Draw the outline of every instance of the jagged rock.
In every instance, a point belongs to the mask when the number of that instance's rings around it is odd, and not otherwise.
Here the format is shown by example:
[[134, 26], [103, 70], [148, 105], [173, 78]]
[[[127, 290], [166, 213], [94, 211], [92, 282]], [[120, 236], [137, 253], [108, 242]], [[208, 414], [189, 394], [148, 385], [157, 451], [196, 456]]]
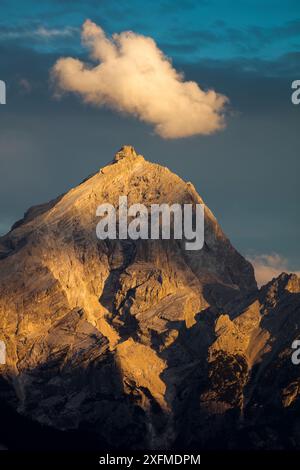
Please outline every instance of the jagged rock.
[[[272, 429], [272, 440], [264, 439], [271, 446], [277, 445], [279, 430], [270, 418], [266, 407], [274, 407], [285, 417], [286, 410], [299, 407], [298, 369], [290, 363], [291, 341], [298, 336], [299, 279], [295, 276], [282, 275], [258, 292], [252, 267], [232, 246], [209, 209], [205, 205], [205, 244], [201, 251], [186, 251], [182, 240], [98, 240], [96, 236], [96, 207], [105, 201], [117, 206], [120, 195], [127, 195], [129, 204], [140, 202], [148, 206], [154, 203], [204, 203], [193, 186], [159, 165], [148, 162], [130, 146], [125, 146], [117, 153], [113, 162], [65, 194], [50, 202], [30, 209], [8, 234], [0, 239], [0, 338], [6, 342], [8, 364], [0, 366], [0, 373], [6, 387], [0, 387], [1, 397], [22, 415], [48, 426], [65, 431], [83, 429], [104, 445], [122, 448], [170, 448], [179, 444], [187, 447], [218, 446], [220, 432], [230, 433], [230, 446], [238, 447], [242, 435], [253, 448], [260, 445], [259, 426]], [[242, 433], [236, 433], [237, 425], [242, 426]]]

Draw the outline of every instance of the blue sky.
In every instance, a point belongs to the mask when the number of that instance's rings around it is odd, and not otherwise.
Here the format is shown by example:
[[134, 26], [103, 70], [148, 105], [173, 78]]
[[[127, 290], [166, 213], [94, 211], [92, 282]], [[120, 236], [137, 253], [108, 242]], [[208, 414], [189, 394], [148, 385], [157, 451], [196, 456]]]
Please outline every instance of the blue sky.
[[[149, 159], [166, 165], [185, 179], [191, 181], [213, 211], [233, 243], [244, 254], [277, 253], [284, 258], [291, 269], [300, 270], [299, 240], [300, 234], [299, 209], [300, 187], [299, 138], [300, 108], [291, 104], [291, 81], [300, 78], [300, 4], [298, 0], [280, 1], [170, 0], [144, 1], [86, 0], [19, 1], [0, 0], [0, 78], [7, 83], [7, 105], [0, 107], [0, 233], [7, 231], [12, 223], [30, 206], [55, 197], [107, 162], [122, 144], [132, 144]], [[65, 55], [86, 58], [86, 52], [80, 44], [80, 27], [87, 17], [101, 25], [108, 34], [129, 30], [152, 37], [188, 80], [194, 80], [205, 88], [212, 87], [230, 98], [230, 111], [225, 130], [207, 137], [199, 136], [167, 142], [154, 134], [150, 127], [130, 117], [121, 116], [109, 110], [84, 107], [74, 95], [55, 101], [49, 81], [49, 71], [59, 56]]]
[[[118, 1], [114, 0], [88, 0], [84, 1], [56, 0], [40, 2], [36, 1], [19, 1], [1, 0], [1, 39], [19, 37], [24, 39], [24, 45], [46, 51], [79, 47], [79, 35], [78, 30], [85, 19], [89, 17], [103, 26], [108, 33], [120, 32], [125, 29], [130, 29], [139, 33], [152, 36], [163, 48], [166, 53], [189, 62], [195, 62], [201, 58], [228, 59], [240, 57], [274, 59], [291, 52], [300, 50], [300, 3], [296, 0], [281, 1], [277, 0], [245, 0], [241, 1], [227, 0], [163, 0], [159, 1], [145, 0]], [[54, 34], [52, 39], [32, 34], [41, 26]]]

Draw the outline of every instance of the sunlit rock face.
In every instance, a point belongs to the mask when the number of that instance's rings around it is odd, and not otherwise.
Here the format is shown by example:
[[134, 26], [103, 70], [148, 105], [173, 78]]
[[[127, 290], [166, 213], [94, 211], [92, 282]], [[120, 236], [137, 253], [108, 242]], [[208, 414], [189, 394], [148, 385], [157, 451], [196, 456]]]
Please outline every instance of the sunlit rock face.
[[[288, 412], [299, 408], [298, 397], [300, 388], [298, 370], [290, 361], [291, 342], [299, 335], [299, 279], [295, 276], [283, 275], [257, 292], [252, 266], [232, 247], [209, 209], [205, 205], [205, 243], [201, 251], [187, 251], [182, 240], [99, 240], [96, 236], [96, 208], [107, 201], [117, 207], [120, 195], [128, 196], [128, 204], [141, 203], [147, 206], [163, 203], [195, 204], [203, 202], [191, 183], [187, 183], [164, 167], [148, 162], [130, 146], [124, 146], [111, 163], [73, 189], [49, 203], [31, 208], [6, 236], [0, 238], [0, 339], [6, 342], [7, 362], [1, 366], [0, 396], [23, 417], [65, 432], [76, 430], [103, 447], [135, 448], [218, 447], [223, 432], [229, 439], [221, 446], [240, 447], [280, 446], [281, 420], [287, 420]], [[286, 438], [290, 442], [300, 442], [297, 424]]]

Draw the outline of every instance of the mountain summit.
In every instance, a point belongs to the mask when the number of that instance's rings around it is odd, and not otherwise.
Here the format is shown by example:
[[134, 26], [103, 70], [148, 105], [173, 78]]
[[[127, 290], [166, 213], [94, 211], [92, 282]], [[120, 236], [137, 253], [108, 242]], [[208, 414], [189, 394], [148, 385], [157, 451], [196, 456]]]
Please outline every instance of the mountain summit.
[[115, 161], [117, 162], [122, 159], [126, 158], [127, 159], [133, 159], [137, 157], [138, 156], [133, 146], [127, 145], [125, 145], [117, 152], [114, 158]]
[[[187, 447], [218, 446], [218, 435], [225, 430], [233, 447], [239, 447], [242, 439], [249, 439], [250, 446], [258, 448], [262, 441], [274, 446], [281, 430], [270, 418], [268, 408], [277, 407], [285, 420], [287, 407], [298, 407], [299, 385], [287, 355], [292, 341], [297, 336], [298, 326], [295, 306], [299, 304], [299, 279], [285, 275], [258, 291], [252, 267], [233, 247], [209, 209], [205, 204], [205, 243], [201, 251], [186, 251], [181, 240], [98, 240], [96, 236], [96, 210], [99, 204], [110, 203], [117, 207], [119, 195], [126, 195], [130, 204], [204, 204], [191, 183], [187, 183], [164, 167], [147, 161], [130, 146], [123, 146], [111, 163], [70, 191], [50, 202], [31, 208], [9, 233], [0, 239], [0, 339], [6, 343], [7, 363], [0, 366], [0, 396], [23, 417], [59, 430], [84, 430], [103, 446], [123, 448], [172, 448], [179, 442]], [[260, 437], [259, 426], [271, 427], [272, 433]], [[273, 388], [275, 369], [280, 378]], [[237, 423], [243, 427], [237, 434]]]

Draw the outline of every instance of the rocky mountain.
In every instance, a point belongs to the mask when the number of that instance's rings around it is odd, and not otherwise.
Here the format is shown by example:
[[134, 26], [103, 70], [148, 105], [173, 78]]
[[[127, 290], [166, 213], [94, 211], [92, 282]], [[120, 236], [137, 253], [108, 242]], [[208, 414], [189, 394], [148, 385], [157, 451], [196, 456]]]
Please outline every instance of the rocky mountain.
[[[30, 436], [44, 435], [54, 443], [66, 439], [84, 447], [141, 449], [211, 448], [294, 448], [300, 445], [300, 426], [297, 419], [300, 405], [300, 369], [291, 362], [291, 344], [299, 335], [300, 280], [296, 276], [283, 274], [258, 291], [251, 265], [234, 248], [205, 204], [205, 243], [201, 251], [186, 251], [182, 240], [99, 240], [96, 236], [96, 207], [106, 201], [117, 207], [120, 194], [128, 196], [128, 204], [143, 203], [148, 207], [155, 203], [203, 203], [192, 184], [185, 182], [166, 168], [147, 161], [130, 146], [124, 146], [111, 163], [73, 189], [49, 203], [33, 207], [0, 241], [0, 339], [6, 343], [7, 362], [0, 366], [1, 417], [17, 427], [19, 421]], [[34, 448], [43, 444], [32, 439], [28, 445]]]

